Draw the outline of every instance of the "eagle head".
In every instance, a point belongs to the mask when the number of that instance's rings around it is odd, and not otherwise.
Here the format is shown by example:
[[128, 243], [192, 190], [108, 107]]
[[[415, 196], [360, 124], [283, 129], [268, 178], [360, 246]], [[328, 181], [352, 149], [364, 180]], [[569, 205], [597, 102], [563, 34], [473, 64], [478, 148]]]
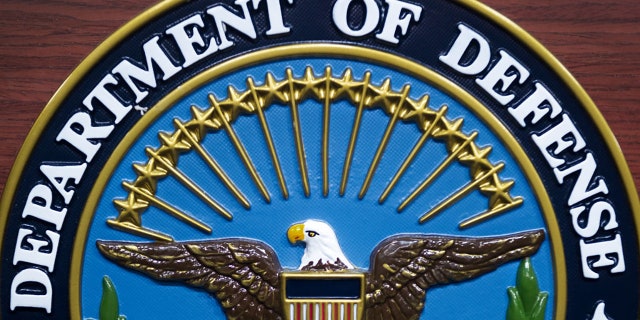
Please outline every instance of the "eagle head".
[[345, 256], [339, 244], [335, 233], [332, 227], [325, 222], [316, 220], [308, 220], [301, 223], [292, 225], [288, 230], [287, 234], [289, 241], [293, 244], [300, 242], [305, 242], [305, 248], [304, 253], [298, 270], [315, 270], [334, 271], [348, 269], [353, 269], [354, 267]]

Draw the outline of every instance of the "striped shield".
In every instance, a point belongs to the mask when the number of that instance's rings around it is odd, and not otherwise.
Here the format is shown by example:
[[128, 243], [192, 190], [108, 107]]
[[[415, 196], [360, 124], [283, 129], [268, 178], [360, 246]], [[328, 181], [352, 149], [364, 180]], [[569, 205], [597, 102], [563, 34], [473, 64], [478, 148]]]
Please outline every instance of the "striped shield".
[[285, 319], [290, 320], [357, 320], [362, 319], [364, 303], [364, 273], [346, 272], [342, 273], [330, 272], [282, 272], [282, 294], [284, 305]]

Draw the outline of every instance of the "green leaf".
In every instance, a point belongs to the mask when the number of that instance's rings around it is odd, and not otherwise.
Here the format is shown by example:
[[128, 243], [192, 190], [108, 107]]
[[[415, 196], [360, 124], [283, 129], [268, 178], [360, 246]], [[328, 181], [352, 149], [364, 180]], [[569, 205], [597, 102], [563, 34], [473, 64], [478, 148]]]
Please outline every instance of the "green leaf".
[[506, 317], [506, 320], [544, 320], [548, 296], [548, 292], [540, 292], [537, 278], [531, 262], [529, 258], [525, 258], [520, 263], [516, 277], [516, 287], [511, 287], [507, 288], [509, 300]]
[[528, 320], [525, 313], [520, 296], [516, 288], [510, 286], [507, 290], [509, 301], [508, 307], [507, 309], [506, 320]]
[[530, 315], [535, 303], [538, 299], [538, 296], [540, 292], [537, 277], [533, 269], [530, 259], [527, 257], [521, 261], [518, 270], [516, 280], [516, 287], [521, 297], [525, 313]]
[[547, 292], [543, 292], [538, 295], [538, 296], [536, 301], [530, 314], [530, 320], [544, 320], [544, 319], [546, 308], [548, 298], [548, 294]]
[[101, 302], [100, 307], [100, 313], [99, 320], [118, 320], [119, 316], [119, 304], [117, 294], [114, 286], [111, 280], [108, 276], [104, 276], [102, 281], [103, 293]]

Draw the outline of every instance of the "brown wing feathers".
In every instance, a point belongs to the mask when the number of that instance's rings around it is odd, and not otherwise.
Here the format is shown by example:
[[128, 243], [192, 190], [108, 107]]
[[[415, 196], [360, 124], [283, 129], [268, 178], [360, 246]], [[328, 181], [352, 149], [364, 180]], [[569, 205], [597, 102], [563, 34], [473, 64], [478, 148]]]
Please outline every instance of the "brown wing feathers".
[[366, 290], [366, 312], [367, 320], [376, 319], [417, 319], [423, 309], [427, 288], [436, 285], [462, 281], [473, 278], [494, 270], [503, 263], [528, 256], [536, 252], [544, 238], [544, 231], [531, 231], [499, 237], [483, 238], [469, 238], [442, 236], [416, 235], [401, 235], [388, 238], [378, 246], [372, 255], [371, 268]]
[[[365, 316], [367, 320], [385, 320], [418, 319], [424, 307], [426, 291], [431, 286], [462, 281], [490, 272], [503, 263], [531, 255], [537, 251], [544, 238], [544, 231], [532, 231], [498, 237], [477, 238], [419, 235], [398, 235], [386, 239], [375, 249], [371, 259], [371, 267], [366, 286]], [[202, 242], [176, 243], [131, 243], [99, 241], [97, 245], [103, 254], [120, 265], [139, 271], [159, 280], [182, 281], [213, 293], [223, 306], [228, 319], [282, 319], [282, 307], [280, 297], [278, 274], [281, 268], [276, 255], [270, 247], [258, 241], [235, 239], [226, 239]]]
[[203, 288], [215, 295], [224, 309], [228, 319], [281, 319], [282, 311], [279, 288], [279, 279], [278, 274], [281, 268], [276, 255], [271, 248], [261, 242], [235, 239], [227, 239], [202, 242], [174, 243], [130, 243], [98, 241], [98, 248], [108, 258], [125, 267], [139, 271], [157, 280], [182, 281], [196, 287]]

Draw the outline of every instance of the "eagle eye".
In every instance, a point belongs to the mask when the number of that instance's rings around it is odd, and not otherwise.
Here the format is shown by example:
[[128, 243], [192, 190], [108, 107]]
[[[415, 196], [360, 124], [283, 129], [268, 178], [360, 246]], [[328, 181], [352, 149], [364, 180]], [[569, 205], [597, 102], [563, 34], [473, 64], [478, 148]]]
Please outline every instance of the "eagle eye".
[[318, 233], [314, 231], [307, 231], [307, 235], [310, 237], [314, 237], [318, 235]]

